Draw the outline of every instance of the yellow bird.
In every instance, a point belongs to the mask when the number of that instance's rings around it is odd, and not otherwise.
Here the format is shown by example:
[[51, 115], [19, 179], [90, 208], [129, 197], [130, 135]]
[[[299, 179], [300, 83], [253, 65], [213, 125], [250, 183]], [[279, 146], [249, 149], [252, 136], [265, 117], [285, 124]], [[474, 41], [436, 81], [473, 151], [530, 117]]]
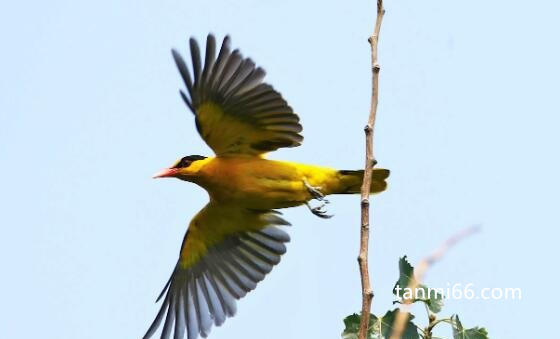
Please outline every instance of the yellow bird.
[[[266, 73], [250, 59], [242, 56], [238, 50], [230, 51], [230, 37], [225, 37], [216, 57], [216, 38], [210, 34], [207, 38], [204, 65], [196, 39], [190, 38], [192, 62], [192, 78], [185, 62], [175, 50], [171, 52], [188, 91], [179, 93], [194, 115], [198, 132], [215, 153], [213, 157], [194, 155], [183, 157], [170, 167], [156, 174], [154, 178], [173, 177], [199, 185], [208, 192], [210, 201], [191, 221], [183, 241], [178, 261], [170, 279], [158, 298], [163, 300], [160, 310], [144, 337], [149, 339], [163, 322], [162, 338], [167, 339], [173, 334], [173, 339], [188, 338], [207, 337], [213, 324], [219, 326], [236, 312], [236, 301], [255, 288], [280, 260], [281, 255], [285, 253], [289, 235], [280, 227], [289, 224], [277, 209], [307, 205], [313, 214], [328, 219], [324, 206], [326, 195], [359, 193], [364, 171], [341, 171], [325, 167], [265, 159], [265, 153], [284, 147], [298, 147], [303, 140], [299, 118], [278, 92], [262, 81]], [[374, 169], [371, 192], [375, 193], [384, 191], [389, 171], [385, 169]], [[315, 199], [315, 208], [310, 202]]]

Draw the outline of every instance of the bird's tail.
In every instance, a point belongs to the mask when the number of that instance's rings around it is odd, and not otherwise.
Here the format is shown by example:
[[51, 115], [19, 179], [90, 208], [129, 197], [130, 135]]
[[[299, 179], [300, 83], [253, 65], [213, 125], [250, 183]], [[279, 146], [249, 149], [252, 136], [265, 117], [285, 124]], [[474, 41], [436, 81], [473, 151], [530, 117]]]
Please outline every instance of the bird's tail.
[[[351, 194], [360, 193], [363, 179], [364, 171], [362, 170], [341, 170], [337, 173], [340, 177], [340, 185], [338, 190], [333, 193], [335, 194]], [[370, 192], [373, 193], [377, 193], [382, 192], [386, 189], [387, 185], [386, 179], [388, 178], [390, 171], [386, 169], [373, 169], [372, 176], [372, 180]]]

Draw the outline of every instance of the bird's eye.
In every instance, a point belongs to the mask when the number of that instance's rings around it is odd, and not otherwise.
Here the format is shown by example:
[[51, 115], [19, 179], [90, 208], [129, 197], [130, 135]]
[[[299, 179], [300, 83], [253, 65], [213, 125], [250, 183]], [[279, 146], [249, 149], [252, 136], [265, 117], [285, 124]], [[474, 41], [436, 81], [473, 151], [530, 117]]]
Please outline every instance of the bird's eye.
[[190, 166], [192, 162], [192, 160], [187, 157], [183, 157], [177, 165], [176, 167], [179, 168], [186, 168]]

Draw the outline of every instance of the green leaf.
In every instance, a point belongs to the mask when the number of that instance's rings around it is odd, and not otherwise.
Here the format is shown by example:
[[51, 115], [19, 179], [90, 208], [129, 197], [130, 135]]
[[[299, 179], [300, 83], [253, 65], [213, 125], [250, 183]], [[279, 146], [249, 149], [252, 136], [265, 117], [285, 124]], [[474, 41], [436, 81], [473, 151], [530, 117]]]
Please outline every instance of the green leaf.
[[[344, 331], [342, 333], [342, 338], [345, 339], [357, 339], [360, 325], [361, 316], [355, 313], [347, 317], [343, 320], [345, 327]], [[371, 320], [370, 322], [371, 325]], [[370, 318], [371, 319], [371, 315]]]
[[399, 278], [395, 284], [393, 291], [393, 294], [397, 295], [397, 288], [400, 287], [400, 296], [402, 297], [403, 293], [403, 289], [406, 288], [414, 277], [414, 269], [412, 265], [408, 262], [406, 254], [405, 256], [399, 259]]
[[[393, 311], [388, 311], [383, 317], [379, 318], [375, 317], [374, 322], [374, 326], [370, 327], [370, 331], [374, 334], [373, 338], [388, 339], [390, 338], [394, 329], [394, 323], [398, 313], [403, 312], [398, 309], [391, 310]], [[415, 318], [412, 314], [408, 313], [408, 318], [403, 332], [402, 339], [419, 339], [420, 337], [416, 325], [411, 321]]]
[[[367, 339], [389, 339], [393, 331], [394, 322], [398, 313], [400, 310], [396, 309], [388, 312], [383, 316], [379, 318], [372, 314], [371, 313], [370, 317]], [[344, 319], [345, 329], [342, 334], [342, 339], [357, 339], [358, 335], [361, 316], [357, 314], [352, 314]], [[420, 337], [418, 333], [416, 325], [411, 320], [415, 317], [410, 314], [408, 318], [402, 338], [403, 339], [419, 339]]]
[[436, 290], [430, 289], [427, 286], [423, 285], [419, 286], [423, 289], [427, 297], [428, 298], [420, 300], [426, 303], [426, 304], [429, 310], [434, 313], [438, 313], [442, 310], [444, 297], [442, 293], [437, 292]]
[[458, 315], [454, 315], [451, 319], [453, 328], [453, 339], [488, 339], [488, 333], [485, 328], [477, 327], [472, 328], [468, 329], [464, 329], [459, 319]]
[[393, 293], [399, 297], [399, 302], [402, 303], [406, 299], [412, 299], [411, 302], [415, 302], [420, 301], [425, 303], [431, 312], [436, 313], [441, 311], [443, 304], [444, 295], [436, 290], [428, 288], [427, 285], [419, 284], [416, 292], [409, 287], [414, 280], [414, 268], [408, 261], [406, 256], [399, 259], [399, 278], [395, 284], [393, 291]]

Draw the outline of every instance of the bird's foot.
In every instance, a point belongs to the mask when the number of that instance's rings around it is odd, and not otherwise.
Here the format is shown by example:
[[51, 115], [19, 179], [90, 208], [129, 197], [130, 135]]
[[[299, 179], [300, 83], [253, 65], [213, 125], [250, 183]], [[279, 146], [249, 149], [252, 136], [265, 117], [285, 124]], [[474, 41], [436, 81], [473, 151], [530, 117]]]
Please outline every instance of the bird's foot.
[[306, 179], [303, 179], [303, 183], [310, 194], [312, 198], [322, 203], [318, 206], [314, 207], [309, 204], [309, 202], [305, 202], [310, 211], [315, 215], [321, 218], [327, 219], [332, 217], [334, 215], [328, 215], [324, 206], [330, 202], [325, 198], [325, 195], [321, 191], [321, 187], [315, 187], [309, 184]]
[[332, 217], [334, 215], [329, 215], [324, 207], [329, 202], [324, 202], [320, 205], [315, 207], [313, 207], [307, 202], [306, 201], [306, 205], [313, 214], [321, 218], [328, 219]]
[[324, 194], [320, 191], [321, 189], [321, 187], [315, 187], [311, 185], [306, 181], [308, 180], [303, 179], [303, 182], [306, 188], [312, 197], [312, 198], [323, 202], [328, 203], [328, 200], [326, 199]]

